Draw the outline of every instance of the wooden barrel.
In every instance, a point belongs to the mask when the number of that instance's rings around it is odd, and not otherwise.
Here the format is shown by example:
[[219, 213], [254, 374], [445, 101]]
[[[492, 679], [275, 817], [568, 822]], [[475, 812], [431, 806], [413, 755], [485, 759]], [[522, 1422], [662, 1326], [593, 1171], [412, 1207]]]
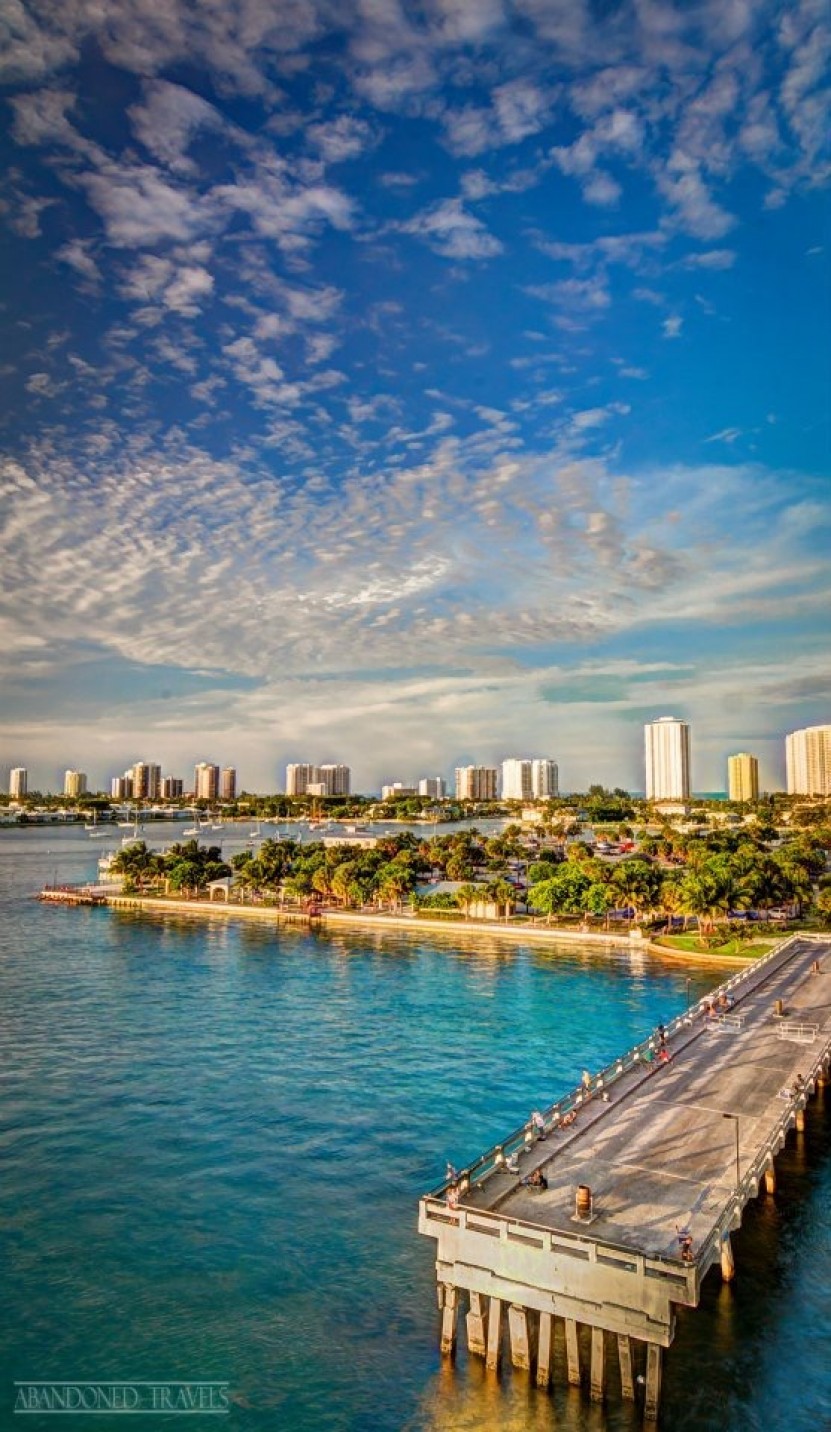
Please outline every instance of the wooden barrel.
[[592, 1208], [592, 1196], [590, 1187], [586, 1185], [582, 1184], [578, 1186], [576, 1194], [576, 1217], [587, 1219], [591, 1216]]

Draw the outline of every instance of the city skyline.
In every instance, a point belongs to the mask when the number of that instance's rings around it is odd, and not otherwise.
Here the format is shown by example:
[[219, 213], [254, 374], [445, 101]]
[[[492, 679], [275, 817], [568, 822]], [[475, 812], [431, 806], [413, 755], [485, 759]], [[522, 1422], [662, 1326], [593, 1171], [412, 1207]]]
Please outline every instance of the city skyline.
[[4, 304], [0, 462], [4, 519], [0, 739], [5, 763], [43, 772], [122, 770], [144, 748], [184, 777], [197, 731], [221, 768], [245, 753], [246, 784], [264, 790], [305, 751], [336, 751], [361, 790], [399, 777], [402, 749], [413, 772], [498, 764], [515, 750], [554, 751], [565, 785], [642, 787], [642, 726], [657, 710], [674, 710], [695, 729], [694, 787], [723, 789], [727, 754], [753, 751], [762, 788], [785, 788], [784, 734], [828, 719], [829, 406], [827, 195], [831, 174], [823, 69], [829, 25], [817, 1], [589, 6], [588, 0], [468, 0], [280, 7], [279, 26], [252, 0], [203, 9], [173, 0], [159, 13], [119, 0], [102, 10], [45, 2], [25, 9], [0, 61]]

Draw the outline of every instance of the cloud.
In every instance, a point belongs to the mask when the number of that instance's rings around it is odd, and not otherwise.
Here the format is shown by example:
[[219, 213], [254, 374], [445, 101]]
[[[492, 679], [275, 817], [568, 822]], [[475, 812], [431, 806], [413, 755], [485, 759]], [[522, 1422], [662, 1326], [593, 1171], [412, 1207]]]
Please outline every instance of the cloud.
[[683, 318], [678, 315], [670, 315], [663, 320], [662, 326], [663, 336], [667, 339], [676, 339], [682, 337]]
[[333, 120], [311, 125], [306, 131], [307, 140], [320, 152], [323, 159], [327, 164], [341, 163], [356, 158], [377, 142], [379, 137], [366, 121], [351, 115], [342, 115]]
[[398, 226], [401, 232], [419, 237], [443, 257], [458, 259], [485, 259], [495, 257], [503, 251], [502, 243], [489, 232], [481, 221], [464, 209], [461, 199], [447, 199], [430, 206]]
[[216, 109], [191, 91], [179, 85], [157, 79], [145, 82], [145, 96], [143, 102], [129, 108], [128, 113], [135, 135], [153, 157], [177, 173], [196, 173], [196, 165], [187, 158], [187, 151], [195, 135], [202, 129], [220, 129], [224, 127], [224, 121]]

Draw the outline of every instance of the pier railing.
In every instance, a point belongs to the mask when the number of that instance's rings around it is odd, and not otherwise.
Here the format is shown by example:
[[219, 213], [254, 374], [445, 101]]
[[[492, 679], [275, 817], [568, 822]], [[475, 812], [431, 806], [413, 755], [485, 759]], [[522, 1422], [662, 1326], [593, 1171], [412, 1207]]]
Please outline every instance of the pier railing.
[[[649, 1071], [662, 1041], [657, 1030], [542, 1111], [546, 1135], [563, 1126], [563, 1121], [576, 1114], [589, 1102], [596, 1099], [632, 1070]], [[823, 936], [808, 934], [794, 934], [730, 977], [708, 994], [668, 1021], [664, 1027], [666, 1039], [686, 1032], [714, 1001], [732, 996], [749, 994], [771, 972], [769, 966], [776, 961], [784, 963], [793, 945], [805, 941], [821, 941]], [[507, 1160], [533, 1146], [539, 1135], [530, 1119], [473, 1161], [456, 1172], [455, 1177], [447, 1178], [427, 1196], [432, 1199], [443, 1199], [454, 1185], [463, 1196], [473, 1184], [481, 1184], [495, 1174], [506, 1171]]]

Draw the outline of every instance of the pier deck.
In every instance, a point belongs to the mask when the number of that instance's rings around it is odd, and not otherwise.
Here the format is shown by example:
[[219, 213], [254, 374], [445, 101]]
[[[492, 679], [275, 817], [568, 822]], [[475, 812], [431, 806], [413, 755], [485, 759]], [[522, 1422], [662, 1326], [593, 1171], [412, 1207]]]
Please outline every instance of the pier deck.
[[[452, 1349], [459, 1293], [469, 1296], [468, 1345], [494, 1363], [499, 1354], [502, 1306], [508, 1306], [513, 1361], [520, 1366], [530, 1366], [529, 1314], [539, 1323], [540, 1381], [548, 1380], [552, 1316], [565, 1318], [570, 1380], [580, 1381], [576, 1328], [579, 1322], [592, 1327], [592, 1394], [603, 1396], [603, 1333], [616, 1333], [621, 1343], [621, 1387], [632, 1396], [630, 1336], [648, 1344], [647, 1412], [656, 1415], [660, 1378], [660, 1349], [673, 1341], [675, 1306], [698, 1303], [702, 1278], [715, 1262], [728, 1278], [734, 1272], [729, 1233], [740, 1225], [743, 1206], [765, 1186], [775, 1187], [774, 1160], [792, 1127], [802, 1127], [807, 1098], [825, 1078], [831, 1056], [831, 939], [795, 937], [720, 987], [735, 1003], [719, 1022], [706, 1021], [702, 1003], [666, 1026], [670, 1062], [659, 1062], [660, 1040], [656, 1034], [545, 1112], [547, 1136], [539, 1141], [530, 1122], [421, 1203], [419, 1231], [436, 1238], [443, 1349]], [[531, 1189], [519, 1181], [540, 1166], [548, 1189]], [[677, 1229], [689, 1231], [692, 1251], [683, 1260]], [[577, 1215], [576, 1194], [583, 1185], [583, 1217]], [[510, 1156], [519, 1161], [519, 1176], [505, 1168]]]

